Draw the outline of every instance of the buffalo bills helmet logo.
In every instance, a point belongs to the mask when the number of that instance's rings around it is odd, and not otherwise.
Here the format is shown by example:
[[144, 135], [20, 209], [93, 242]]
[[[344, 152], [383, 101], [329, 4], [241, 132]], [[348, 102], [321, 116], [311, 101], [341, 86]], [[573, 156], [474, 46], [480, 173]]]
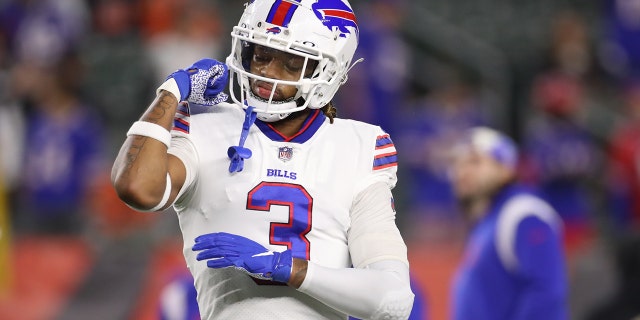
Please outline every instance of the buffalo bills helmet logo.
[[340, 36], [343, 37], [351, 33], [347, 27], [353, 27], [358, 33], [357, 21], [352, 9], [340, 0], [319, 0], [311, 6], [315, 14], [329, 30], [333, 31], [336, 27], [340, 32]]
[[271, 28], [266, 29], [267, 33], [278, 34], [282, 31], [281, 30], [279, 27], [271, 27]]

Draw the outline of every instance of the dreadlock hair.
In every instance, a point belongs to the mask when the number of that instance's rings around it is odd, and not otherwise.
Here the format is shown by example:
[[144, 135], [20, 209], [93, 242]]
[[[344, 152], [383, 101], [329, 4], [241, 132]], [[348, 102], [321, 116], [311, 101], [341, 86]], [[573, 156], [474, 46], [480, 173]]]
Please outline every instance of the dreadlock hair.
[[323, 107], [321, 109], [325, 115], [326, 116], [329, 118], [331, 124], [333, 124], [334, 120], [334, 119], [337, 115], [337, 109], [334, 105], [333, 101], [331, 101], [328, 103]]

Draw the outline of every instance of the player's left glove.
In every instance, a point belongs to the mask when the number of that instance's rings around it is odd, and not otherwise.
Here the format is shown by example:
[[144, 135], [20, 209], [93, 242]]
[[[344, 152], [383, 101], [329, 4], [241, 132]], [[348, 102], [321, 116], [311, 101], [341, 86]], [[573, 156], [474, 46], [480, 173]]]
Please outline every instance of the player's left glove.
[[211, 268], [224, 268], [233, 267], [240, 270], [257, 279], [271, 280], [285, 283], [289, 281], [292, 269], [292, 259], [291, 250], [286, 250], [282, 252], [277, 252], [271, 251], [254, 241], [238, 235], [226, 233], [212, 233], [199, 236], [195, 239], [195, 243], [192, 249], [194, 251], [200, 251], [197, 255], [197, 260], [207, 260], [207, 266]]

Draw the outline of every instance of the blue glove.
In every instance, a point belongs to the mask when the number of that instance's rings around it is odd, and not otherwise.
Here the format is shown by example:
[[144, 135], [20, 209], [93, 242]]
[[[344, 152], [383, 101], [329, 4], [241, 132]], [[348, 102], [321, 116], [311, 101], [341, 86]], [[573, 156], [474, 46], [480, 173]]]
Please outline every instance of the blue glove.
[[[167, 77], [167, 79], [160, 88], [167, 90], [173, 93], [179, 101], [187, 101], [191, 103], [208, 106], [212, 106], [227, 100], [228, 96], [223, 92], [228, 80], [228, 67], [222, 63], [212, 59], [202, 59], [185, 69], [179, 69]], [[174, 85], [169, 85], [172, 78], [177, 86], [177, 91]]]
[[195, 243], [192, 249], [194, 251], [200, 251], [197, 255], [197, 261], [207, 260], [207, 266], [211, 268], [222, 268], [233, 267], [240, 270], [257, 279], [270, 280], [287, 283], [289, 280], [292, 269], [292, 259], [291, 250], [286, 250], [282, 252], [274, 252], [267, 249], [253, 240], [237, 235], [226, 233], [212, 233], [199, 236], [195, 239]]

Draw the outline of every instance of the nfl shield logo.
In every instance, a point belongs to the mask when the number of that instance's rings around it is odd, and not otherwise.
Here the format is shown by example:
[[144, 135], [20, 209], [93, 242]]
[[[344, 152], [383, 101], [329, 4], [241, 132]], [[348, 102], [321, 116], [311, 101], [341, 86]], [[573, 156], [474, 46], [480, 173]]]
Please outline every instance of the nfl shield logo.
[[290, 147], [288, 147], [284, 146], [286, 147], [281, 147], [279, 148], [278, 157], [281, 160], [285, 162], [291, 160], [293, 153], [293, 149]]

